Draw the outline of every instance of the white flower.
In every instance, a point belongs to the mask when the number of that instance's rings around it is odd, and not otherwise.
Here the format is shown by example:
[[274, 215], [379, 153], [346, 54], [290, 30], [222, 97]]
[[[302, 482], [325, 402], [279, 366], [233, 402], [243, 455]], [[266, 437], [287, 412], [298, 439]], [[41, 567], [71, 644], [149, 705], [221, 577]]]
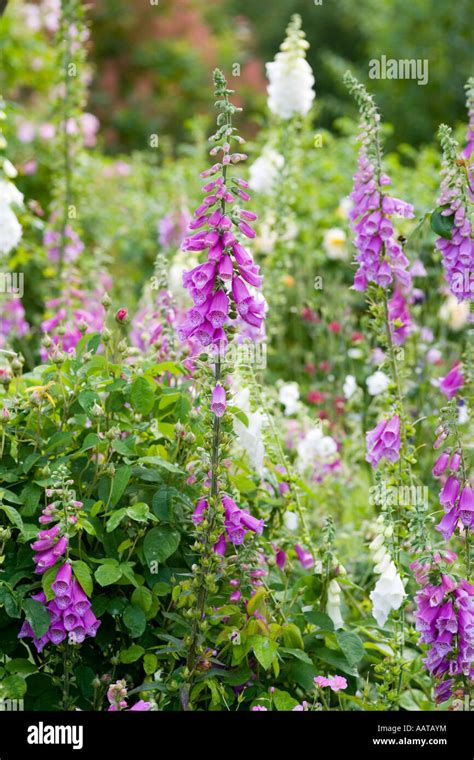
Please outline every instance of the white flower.
[[399, 609], [406, 594], [402, 581], [393, 562], [389, 562], [385, 569], [378, 580], [374, 589], [371, 593], [370, 597], [373, 606], [372, 613], [379, 626], [384, 626], [391, 611]]
[[359, 348], [354, 347], [349, 349], [348, 348], [347, 355], [351, 358], [352, 358], [356, 359], [361, 358], [363, 354], [361, 349]]
[[340, 607], [341, 591], [339, 584], [335, 579], [332, 579], [329, 584], [328, 589], [328, 594], [326, 608], [326, 613], [331, 619], [336, 630], [343, 627], [344, 623], [341, 613]]
[[243, 424], [239, 419], [235, 418], [233, 423], [234, 431], [237, 436], [237, 442], [247, 453], [250, 461], [253, 465], [258, 474], [263, 475], [263, 469], [265, 450], [262, 436], [262, 432], [266, 419], [265, 415], [261, 410], [252, 411], [250, 404], [250, 392], [249, 388], [243, 388], [234, 396], [234, 404], [245, 413], [248, 420], [248, 427]]
[[388, 387], [390, 383], [390, 379], [384, 372], [380, 371], [376, 371], [373, 375], [369, 376], [366, 381], [369, 394], [373, 396], [379, 395], [385, 391]]
[[21, 206], [23, 204], [23, 200], [24, 196], [16, 187], [12, 182], [7, 181], [3, 179], [0, 179], [0, 204], [3, 205], [5, 204], [10, 206], [12, 204]]
[[249, 174], [249, 185], [254, 191], [266, 194], [271, 193], [279, 177], [282, 168], [284, 164], [284, 157], [279, 153], [271, 148], [266, 147], [250, 167]]
[[306, 434], [303, 439], [298, 442], [297, 449], [298, 458], [297, 463], [297, 469], [301, 472], [314, 465], [317, 460], [324, 460], [329, 458], [337, 452], [337, 446], [336, 442], [332, 437], [323, 435], [320, 427], [314, 427]]
[[354, 375], [347, 375], [344, 382], [343, 387], [343, 394], [346, 399], [350, 399], [358, 388]]
[[347, 257], [346, 236], [345, 231], [339, 228], [331, 228], [325, 233], [323, 242], [328, 258], [332, 260], [343, 259]]
[[380, 576], [370, 596], [372, 603], [372, 613], [379, 626], [384, 626], [391, 611], [399, 609], [406, 595], [402, 580], [392, 559], [384, 544], [388, 531], [384, 524], [382, 515], [376, 520], [376, 536], [370, 544], [369, 549], [375, 564], [374, 572]]
[[11, 250], [15, 248], [21, 240], [22, 234], [22, 228], [16, 216], [8, 204], [0, 203], [0, 254], [9, 254]]
[[469, 413], [468, 408], [466, 404], [463, 405], [458, 407], [458, 424], [464, 424], [468, 421], [469, 417]]
[[348, 218], [350, 210], [353, 208], [353, 200], [349, 197], [345, 197], [340, 200], [338, 208], [336, 210], [336, 215], [341, 218], [346, 219]]
[[469, 302], [467, 301], [458, 302], [456, 296], [450, 295], [440, 309], [439, 314], [440, 319], [449, 325], [452, 330], [457, 331], [461, 330], [468, 321], [469, 313]]
[[284, 119], [289, 119], [296, 114], [304, 116], [309, 112], [315, 96], [313, 86], [315, 81], [311, 68], [305, 58], [305, 51], [309, 46], [301, 29], [301, 18], [295, 14], [287, 29], [287, 36], [280, 48], [280, 52], [275, 56], [275, 60], [266, 64], [267, 76], [269, 80], [268, 93], [268, 107], [274, 113]]
[[18, 173], [17, 169], [15, 167], [8, 158], [4, 158], [3, 163], [3, 170], [6, 176], [11, 179], [16, 177]]
[[287, 529], [291, 531], [295, 531], [298, 527], [299, 521], [298, 515], [294, 512], [286, 511], [283, 516], [284, 523]]
[[285, 415], [293, 415], [299, 408], [299, 400], [300, 396], [298, 383], [294, 382], [289, 382], [284, 384], [280, 387], [279, 394], [279, 401], [285, 408]]

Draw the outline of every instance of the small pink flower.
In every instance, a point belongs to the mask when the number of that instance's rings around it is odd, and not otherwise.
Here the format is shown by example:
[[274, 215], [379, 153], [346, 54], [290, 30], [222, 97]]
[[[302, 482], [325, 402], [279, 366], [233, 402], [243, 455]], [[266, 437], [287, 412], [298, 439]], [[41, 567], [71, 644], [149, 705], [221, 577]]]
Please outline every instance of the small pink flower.
[[124, 323], [127, 317], [127, 310], [122, 308], [118, 310], [115, 317], [117, 322], [122, 323]]

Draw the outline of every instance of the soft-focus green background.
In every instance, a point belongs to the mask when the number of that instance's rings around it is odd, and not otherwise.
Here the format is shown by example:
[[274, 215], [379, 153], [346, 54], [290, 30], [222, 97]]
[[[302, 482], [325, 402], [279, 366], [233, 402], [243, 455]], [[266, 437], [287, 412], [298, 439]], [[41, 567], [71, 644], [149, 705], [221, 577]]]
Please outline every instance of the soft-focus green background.
[[[473, 44], [471, 0], [458, 0], [454, 3], [429, 0], [324, 0], [320, 6], [312, 0], [160, 0], [156, 6], [140, 0], [101, 0], [92, 3], [92, 55], [96, 70], [91, 106], [105, 128], [108, 150], [140, 149], [151, 133], [168, 134], [177, 139], [185, 136], [184, 125], [195, 112], [206, 112], [211, 67], [218, 64], [230, 74], [233, 63], [240, 63], [239, 95], [245, 101], [247, 118], [257, 124], [265, 99], [264, 62], [272, 59], [283, 39], [285, 27], [292, 13], [299, 12], [311, 47], [308, 57], [315, 74], [319, 107], [318, 123], [327, 128], [352, 105], [341, 82], [341, 74], [349, 66], [363, 81], [370, 82], [385, 120], [395, 125], [394, 141], [414, 144], [431, 141], [439, 123], [449, 114], [452, 121], [464, 118], [463, 84], [471, 73]], [[422, 58], [429, 61], [429, 83], [424, 87], [411, 80], [368, 80], [368, 60], [382, 56], [398, 59]]]

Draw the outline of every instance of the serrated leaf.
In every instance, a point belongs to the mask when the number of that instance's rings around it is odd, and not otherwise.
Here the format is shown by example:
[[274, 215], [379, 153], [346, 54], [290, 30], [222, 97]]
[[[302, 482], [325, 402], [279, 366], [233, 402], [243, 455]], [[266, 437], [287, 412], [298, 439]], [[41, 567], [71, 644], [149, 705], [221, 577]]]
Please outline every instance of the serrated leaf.
[[365, 652], [362, 640], [360, 638], [356, 633], [348, 631], [349, 632], [337, 632], [336, 637], [341, 650], [350, 666], [356, 666], [361, 659], [363, 659]]
[[109, 504], [112, 508], [117, 504], [124, 492], [132, 474], [132, 468], [126, 465], [119, 468], [115, 473], [112, 479], [112, 487], [111, 496]]
[[454, 223], [454, 215], [443, 216], [441, 212], [443, 208], [437, 209], [431, 214], [430, 223], [432, 229], [435, 234], [448, 240], [452, 238], [452, 231]]
[[145, 536], [143, 547], [145, 558], [149, 566], [153, 562], [162, 563], [175, 552], [179, 545], [180, 541], [180, 533], [169, 526], [165, 525], [161, 525], [151, 529]]
[[136, 644], [132, 644], [129, 648], [125, 650], [120, 653], [120, 658], [121, 662], [127, 664], [135, 662], [144, 654], [145, 650], [144, 648]]
[[146, 626], [146, 617], [142, 608], [134, 604], [130, 604], [125, 609], [123, 613], [123, 621], [130, 632], [131, 638], [138, 638], [144, 633]]
[[150, 382], [144, 376], [138, 376], [133, 382], [131, 388], [131, 393], [130, 397], [133, 408], [140, 414], [144, 415], [148, 415], [151, 411], [153, 407], [155, 399], [155, 392]]
[[80, 560], [76, 560], [71, 562], [74, 575], [78, 581], [82, 588], [85, 594], [89, 597], [91, 597], [93, 589], [93, 582], [90, 568], [88, 566], [86, 563]]
[[265, 636], [250, 636], [251, 646], [255, 655], [255, 656], [264, 669], [268, 669], [271, 665], [273, 660], [275, 657], [278, 650], [278, 643]]
[[24, 599], [22, 606], [27, 620], [37, 638], [41, 638], [48, 631], [50, 624], [50, 616], [45, 607], [41, 602], [31, 599]]
[[118, 565], [106, 563], [100, 566], [95, 572], [95, 578], [99, 584], [103, 587], [110, 585], [118, 581], [122, 575], [122, 571]]
[[291, 711], [299, 704], [289, 693], [276, 688], [272, 695], [275, 706], [278, 711]]

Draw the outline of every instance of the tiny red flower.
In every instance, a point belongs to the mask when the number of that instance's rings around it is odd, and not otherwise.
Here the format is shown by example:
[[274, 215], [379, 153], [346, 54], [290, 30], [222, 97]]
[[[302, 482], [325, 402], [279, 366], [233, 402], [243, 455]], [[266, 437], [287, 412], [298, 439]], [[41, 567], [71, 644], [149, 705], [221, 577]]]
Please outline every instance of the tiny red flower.
[[329, 323], [328, 328], [331, 332], [336, 333], [340, 333], [341, 331], [341, 325], [338, 321], [334, 321]]
[[127, 314], [127, 310], [122, 308], [118, 310], [115, 317], [117, 321], [117, 322], [122, 323], [126, 320]]

